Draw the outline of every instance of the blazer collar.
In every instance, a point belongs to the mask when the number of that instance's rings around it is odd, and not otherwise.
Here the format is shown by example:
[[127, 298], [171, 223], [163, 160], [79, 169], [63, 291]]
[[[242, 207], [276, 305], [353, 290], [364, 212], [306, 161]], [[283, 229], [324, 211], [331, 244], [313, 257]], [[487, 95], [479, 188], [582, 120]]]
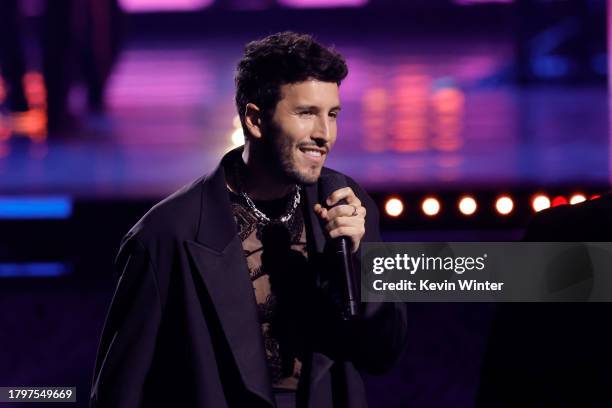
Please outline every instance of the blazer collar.
[[202, 192], [200, 217], [197, 235], [197, 241], [218, 252], [222, 252], [237, 234], [237, 230], [235, 222], [233, 218], [223, 165], [224, 161], [235, 151], [232, 151], [224, 156], [223, 160], [217, 166], [202, 182]]
[[[195, 241], [186, 241], [186, 248], [198, 272], [213, 307], [243, 383], [248, 390], [274, 406], [265, 353], [253, 287], [244, 255], [241, 241], [237, 234], [237, 227], [233, 217], [222, 161], [202, 182], [201, 214]], [[224, 156], [224, 160], [231, 154], [236, 153], [233, 151]]]
[[[197, 241], [221, 253], [237, 234], [237, 229], [232, 215], [224, 168], [224, 163], [235, 155], [241, 155], [243, 148], [239, 147], [227, 153], [218, 165], [203, 181], [202, 196], [202, 208], [197, 235]], [[322, 253], [325, 246], [326, 240], [322, 223], [315, 213], [313, 207], [319, 200], [319, 185], [315, 183], [304, 188], [305, 221], [314, 241], [312, 246], [317, 252]], [[329, 171], [324, 168], [323, 172]]]

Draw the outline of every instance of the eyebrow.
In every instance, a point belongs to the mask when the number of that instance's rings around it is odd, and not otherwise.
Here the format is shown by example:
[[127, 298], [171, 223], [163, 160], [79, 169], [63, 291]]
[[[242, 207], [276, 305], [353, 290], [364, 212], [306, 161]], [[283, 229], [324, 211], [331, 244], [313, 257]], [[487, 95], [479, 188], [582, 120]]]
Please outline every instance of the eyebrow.
[[[321, 109], [317, 106], [313, 105], [301, 105], [294, 108], [297, 110], [313, 110], [318, 111]], [[341, 107], [339, 106], [335, 106], [331, 108], [330, 111], [340, 111], [341, 109]]]

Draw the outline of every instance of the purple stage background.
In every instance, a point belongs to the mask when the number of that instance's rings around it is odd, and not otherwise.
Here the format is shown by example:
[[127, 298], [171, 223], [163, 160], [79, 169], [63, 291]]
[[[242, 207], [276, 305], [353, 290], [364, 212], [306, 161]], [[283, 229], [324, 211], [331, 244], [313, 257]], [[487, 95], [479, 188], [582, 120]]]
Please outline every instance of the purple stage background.
[[[153, 203], [214, 167], [221, 154], [242, 142], [235, 116], [233, 72], [246, 41], [285, 29], [312, 33], [324, 43], [333, 45], [346, 56], [351, 73], [341, 88], [342, 106], [338, 140], [327, 165], [349, 174], [373, 193], [384, 213], [384, 200], [391, 195], [404, 197], [406, 210], [399, 218], [383, 217], [384, 239], [391, 241], [518, 240], [532, 213], [531, 196], [537, 192], [566, 199], [577, 191], [590, 196], [609, 189], [611, 176], [605, 1], [491, 1], [293, 0], [120, 0], [94, 0], [94, 17], [88, 21], [84, 10], [76, 9], [77, 20], [68, 51], [57, 45], [54, 54], [70, 84], [66, 96], [66, 115], [53, 127], [54, 87], [45, 86], [44, 1], [16, 1], [22, 9], [19, 41], [2, 45], [14, 53], [20, 43], [27, 65], [23, 80], [26, 105], [21, 111], [7, 75], [16, 59], [0, 59], [0, 289], [0, 386], [77, 386], [78, 406], [86, 406], [98, 339], [112, 295], [112, 262], [122, 236]], [[478, 386], [479, 373], [494, 306], [485, 304], [410, 304], [409, 313], [410, 338], [401, 360], [389, 375], [367, 378], [371, 407], [472, 407]], [[3, 215], [3, 198], [52, 198], [70, 204], [67, 217], [31, 219]], [[455, 211], [456, 196], [470, 193], [479, 201], [479, 211], [470, 219]], [[491, 199], [503, 193], [516, 199], [516, 211], [508, 218], [494, 212]], [[427, 194], [441, 199], [441, 216], [425, 217], [418, 206]], [[39, 277], [23, 276], [28, 265], [46, 262]], [[92, 82], [91, 60], [104, 74]], [[101, 102], [91, 97], [92, 89], [103, 88]], [[0, 6], [0, 18], [5, 13], [8, 2]]]

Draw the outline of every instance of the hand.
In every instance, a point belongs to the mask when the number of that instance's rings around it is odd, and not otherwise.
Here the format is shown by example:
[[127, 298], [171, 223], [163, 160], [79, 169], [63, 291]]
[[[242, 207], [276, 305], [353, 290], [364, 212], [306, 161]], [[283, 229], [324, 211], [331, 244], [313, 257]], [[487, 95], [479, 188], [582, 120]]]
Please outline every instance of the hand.
[[351, 239], [352, 243], [352, 253], [356, 252], [365, 233], [365, 224], [366, 208], [362, 206], [360, 201], [349, 186], [335, 191], [326, 199], [326, 206], [332, 206], [344, 198], [348, 204], [336, 206], [328, 210], [318, 203], [314, 207], [314, 211], [322, 220], [326, 221], [325, 227], [330, 237], [335, 238], [341, 236], [345, 236]]

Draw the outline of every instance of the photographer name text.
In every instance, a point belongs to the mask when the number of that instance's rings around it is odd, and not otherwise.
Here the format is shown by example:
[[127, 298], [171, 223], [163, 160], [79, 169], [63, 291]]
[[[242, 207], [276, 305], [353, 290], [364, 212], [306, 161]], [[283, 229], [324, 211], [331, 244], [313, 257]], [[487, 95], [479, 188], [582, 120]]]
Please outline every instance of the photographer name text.
[[[436, 271], [452, 272], [458, 276], [470, 271], [476, 272], [485, 270], [487, 254], [475, 257], [452, 257], [426, 256], [422, 254], [418, 256], [411, 256], [407, 254], [397, 254], [392, 257], [374, 257], [371, 272], [375, 275], [381, 275], [388, 271], [404, 271], [412, 276], [419, 272], [424, 273]], [[377, 279], [372, 282], [374, 291], [412, 291], [429, 292], [480, 291], [502, 291], [504, 282], [481, 281], [474, 279], [459, 279], [455, 281], [435, 281], [431, 279], [403, 279], [393, 282], [387, 282], [382, 279]]]

